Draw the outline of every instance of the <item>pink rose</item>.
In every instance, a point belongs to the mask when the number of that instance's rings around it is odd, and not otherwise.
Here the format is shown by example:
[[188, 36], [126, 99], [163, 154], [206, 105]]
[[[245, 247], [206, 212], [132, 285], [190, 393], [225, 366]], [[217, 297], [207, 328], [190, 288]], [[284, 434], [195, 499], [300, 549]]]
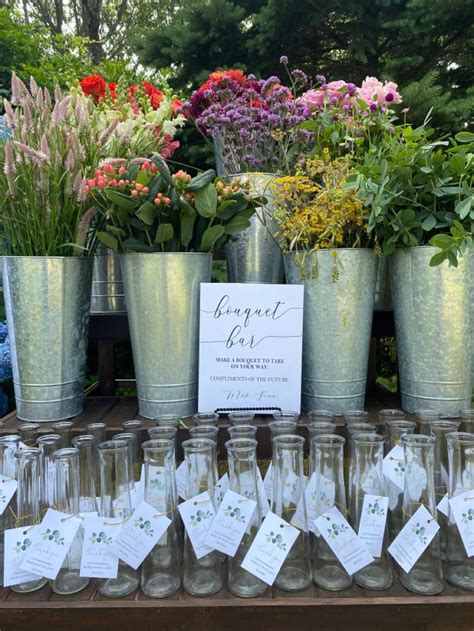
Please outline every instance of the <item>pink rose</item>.
[[310, 90], [303, 95], [299, 100], [299, 103], [311, 110], [314, 110], [324, 105], [324, 92], [320, 90]]
[[329, 98], [335, 98], [340, 102], [344, 97], [347, 91], [343, 88], [347, 88], [347, 83], [343, 80], [338, 80], [336, 81], [332, 81], [327, 84], [327, 93]]
[[366, 77], [358, 91], [358, 96], [364, 100], [369, 105], [374, 102], [376, 102], [380, 105], [384, 105], [387, 103], [398, 103], [402, 101], [401, 96], [398, 92], [398, 85], [392, 82], [387, 82], [384, 84], [374, 77]]

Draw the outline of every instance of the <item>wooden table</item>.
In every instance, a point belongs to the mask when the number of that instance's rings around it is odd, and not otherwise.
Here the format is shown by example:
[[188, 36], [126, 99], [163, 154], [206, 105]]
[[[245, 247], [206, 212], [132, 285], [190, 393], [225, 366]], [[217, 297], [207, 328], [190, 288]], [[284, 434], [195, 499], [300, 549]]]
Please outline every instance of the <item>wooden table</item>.
[[[445, 631], [450, 628], [465, 631], [474, 629], [474, 594], [448, 585], [442, 594], [435, 596], [419, 596], [406, 591], [397, 580], [390, 589], [380, 592], [371, 592], [354, 585], [348, 590], [333, 593], [311, 586], [307, 591], [290, 594], [272, 587], [263, 597], [247, 600], [233, 596], [225, 589], [209, 598], [194, 598], [182, 592], [163, 600], [150, 600], [138, 591], [121, 600], [106, 599], [98, 594], [96, 581], [92, 580], [87, 588], [75, 595], [65, 597], [53, 594], [49, 586], [30, 594], [18, 595], [8, 589], [0, 590], [0, 631], [15, 631], [26, 628], [53, 631], [99, 630], [136, 631], [162, 630], [205, 631], [223, 630], [228, 631], [258, 628], [262, 631], [322, 631], [327, 630], [366, 631], [371, 628], [386, 631]], [[99, 397], [87, 396], [84, 413], [75, 419], [75, 432], [80, 433], [89, 422], [103, 421], [107, 423], [110, 436], [120, 431], [123, 420], [139, 418], [136, 398]], [[377, 411], [385, 407], [398, 407], [399, 401], [391, 395], [380, 394], [369, 398], [367, 408], [373, 420], [377, 419]], [[259, 458], [268, 458], [271, 450], [266, 420], [258, 420]], [[5, 426], [0, 432], [14, 432], [20, 422], [13, 413], [3, 419]], [[219, 442], [220, 457], [225, 458], [224, 443], [228, 436], [224, 428], [228, 421], [222, 420]], [[189, 436], [187, 430], [181, 427], [178, 438], [179, 443]], [[302, 418], [299, 433], [306, 435], [306, 419]], [[43, 424], [42, 432], [50, 432], [50, 426]], [[144, 420], [145, 426], [151, 426], [153, 422]]]

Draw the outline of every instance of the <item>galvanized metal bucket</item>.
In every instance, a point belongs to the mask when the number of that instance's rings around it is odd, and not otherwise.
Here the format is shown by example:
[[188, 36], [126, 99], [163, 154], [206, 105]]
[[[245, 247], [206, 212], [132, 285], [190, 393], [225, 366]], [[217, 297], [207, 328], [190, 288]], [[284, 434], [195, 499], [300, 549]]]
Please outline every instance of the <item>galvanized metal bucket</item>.
[[72, 418], [83, 411], [83, 394], [87, 351], [92, 272], [93, 260], [88, 257], [4, 257], [4, 293], [11, 352], [14, 386], [18, 417], [22, 420], [44, 422]]
[[371, 329], [373, 312], [377, 258], [372, 249], [342, 249], [325, 250], [304, 254], [289, 253], [284, 256], [287, 282], [293, 284], [304, 283], [303, 369], [302, 374], [302, 407], [307, 410], [325, 409], [339, 415], [351, 409], [364, 408]]
[[228, 276], [229, 282], [246, 283], [282, 283], [284, 278], [284, 271], [283, 256], [274, 236], [277, 231], [277, 227], [272, 217], [273, 209], [273, 196], [270, 184], [277, 175], [265, 173], [247, 173], [234, 175], [240, 177], [250, 182], [252, 191], [266, 197], [268, 203], [258, 209], [251, 219], [251, 226], [239, 235], [225, 247]]
[[474, 387], [474, 321], [474, 248], [471, 248], [469, 255], [470, 279], [470, 306], [471, 328], [471, 387]]
[[94, 261], [91, 303], [91, 313], [98, 314], [119, 313], [126, 312], [126, 305], [121, 271], [119, 257], [116, 253], [109, 249], [102, 246], [98, 248]]
[[427, 407], [448, 416], [457, 413], [461, 408], [470, 407], [471, 393], [471, 349], [469, 256], [461, 257], [457, 268], [449, 266], [447, 261], [436, 267], [429, 267], [430, 258], [440, 250], [430, 245], [397, 250], [389, 259], [395, 323], [402, 404], [403, 409], [410, 412]]
[[212, 254], [194, 253], [139, 253], [120, 255], [128, 313], [140, 414], [147, 418], [155, 418], [163, 414], [189, 415], [197, 411], [198, 385], [199, 319], [199, 295], [201, 282], [210, 282], [211, 274]]

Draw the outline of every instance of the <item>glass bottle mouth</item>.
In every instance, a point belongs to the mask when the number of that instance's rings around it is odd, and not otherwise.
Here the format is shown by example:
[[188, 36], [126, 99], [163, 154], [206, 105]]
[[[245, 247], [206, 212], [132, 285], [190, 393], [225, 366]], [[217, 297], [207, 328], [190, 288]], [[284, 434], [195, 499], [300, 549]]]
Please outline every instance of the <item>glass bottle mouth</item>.
[[76, 448], [72, 447], [60, 449], [54, 452], [52, 456], [53, 460], [67, 460], [74, 459], [79, 457], [79, 452]]
[[128, 443], [132, 443], [136, 441], [136, 438], [135, 434], [127, 432], [117, 433], [113, 438], [115, 440], [122, 440]]
[[107, 424], [102, 422], [98, 422], [96, 423], [92, 423], [87, 425], [85, 429], [87, 431], [102, 430], [107, 429]]
[[377, 426], [369, 423], [358, 422], [356, 423], [352, 423], [347, 426], [348, 433], [353, 434], [361, 432], [371, 432], [375, 433], [377, 430]]
[[417, 419], [423, 421], [438, 420], [442, 417], [440, 413], [430, 409], [420, 409], [415, 411], [415, 415]]
[[96, 441], [95, 437], [93, 435], [89, 434], [85, 434], [73, 438], [72, 443], [74, 446], [84, 444], [91, 444], [95, 445]]
[[311, 442], [316, 446], [320, 446], [338, 448], [344, 445], [346, 441], [344, 437], [334, 434], [322, 434], [313, 437]]
[[474, 446], [474, 433], [468, 432], [451, 432], [446, 435], [446, 440], [452, 443], [456, 442], [463, 445]]
[[326, 421], [311, 421], [307, 426], [309, 431], [319, 431], [323, 433], [327, 432], [330, 433], [335, 430], [336, 427], [334, 423]]
[[36, 444], [37, 442], [37, 445], [51, 445], [56, 444], [62, 440], [60, 435], [58, 434], [48, 434], [37, 438]]
[[35, 431], [39, 430], [40, 426], [40, 424], [36, 423], [24, 423], [18, 427], [18, 431], [22, 432], [31, 431]]
[[335, 419], [335, 414], [329, 411], [325, 410], [311, 410], [307, 413], [309, 418], [312, 422], [316, 422], [318, 419], [319, 421], [318, 416], [321, 420], [328, 421], [334, 421]]
[[144, 452], [155, 451], [167, 451], [171, 448], [174, 448], [174, 441], [170, 439], [162, 438], [157, 439], [151, 439], [143, 442], [141, 446]]
[[429, 424], [430, 429], [449, 430], [455, 433], [460, 424], [460, 419], [459, 421], [455, 420], [449, 420], [440, 419], [440, 420], [431, 421]]
[[53, 424], [52, 423], [52, 428], [55, 430], [66, 429], [70, 429], [74, 427], [74, 423], [71, 421], [60, 421]]
[[171, 414], [161, 415], [154, 419], [156, 426], [164, 426], [177, 427], [181, 420], [179, 416]]
[[205, 434], [210, 434], [216, 437], [219, 431], [219, 428], [213, 425], [201, 425], [193, 427], [189, 428], [189, 432], [192, 438], [199, 437], [200, 434], [204, 435]]
[[124, 421], [122, 424], [123, 429], [128, 428], [139, 429], [143, 428], [143, 421], [139, 420], [127, 420], [129, 421]]
[[436, 437], [422, 434], [404, 434], [401, 438], [402, 443], [407, 445], [413, 447], [428, 445], [430, 446], [436, 444]]
[[103, 452], [110, 451], [120, 451], [124, 450], [126, 451], [128, 447], [128, 443], [124, 440], [120, 440], [114, 438], [114, 439], [100, 443], [98, 446], [99, 451]]
[[148, 434], [151, 440], [156, 440], [163, 439], [174, 440], [177, 434], [178, 428], [170, 425], [168, 426], [158, 426], [152, 427], [148, 429]]
[[232, 438], [225, 443], [225, 446], [228, 452], [245, 452], [252, 451], [256, 450], [257, 444], [258, 444], [256, 440], [249, 438]]
[[283, 447], [287, 448], [298, 447], [303, 446], [305, 442], [305, 437], [294, 434], [284, 434], [273, 438], [273, 444], [277, 447]]
[[192, 438], [182, 442], [182, 447], [185, 452], [192, 453], [196, 453], [205, 452], [215, 448], [215, 441], [207, 438]]
[[401, 420], [405, 418], [405, 413], [403, 410], [397, 409], [383, 409], [379, 411], [379, 418], [397, 420]]
[[15, 452], [14, 457], [18, 459], [23, 459], [32, 460], [40, 457], [42, 452], [39, 448], [35, 447], [28, 447], [30, 448], [25, 448]]
[[401, 430], [406, 429], [410, 429], [415, 430], [416, 426], [416, 422], [415, 421], [405, 420], [391, 420], [386, 423], [385, 426], [391, 429], [399, 429]]
[[474, 409], [470, 408], [472, 409], [465, 409], [461, 410], [460, 414], [462, 419], [474, 420]]
[[21, 441], [21, 437], [19, 435], [15, 434], [7, 434], [7, 435], [0, 437], [0, 445], [1, 443], [10, 444], [17, 444]]
[[378, 434], [374, 433], [360, 432], [362, 433], [355, 433], [352, 437], [355, 443], [359, 444], [374, 445], [382, 445], [384, 442], [384, 437]]

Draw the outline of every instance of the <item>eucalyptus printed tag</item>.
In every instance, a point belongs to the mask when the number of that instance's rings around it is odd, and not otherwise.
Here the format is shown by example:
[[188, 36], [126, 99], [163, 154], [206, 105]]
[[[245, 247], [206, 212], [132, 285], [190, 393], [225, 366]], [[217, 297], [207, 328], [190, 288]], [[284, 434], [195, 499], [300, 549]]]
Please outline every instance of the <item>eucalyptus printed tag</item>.
[[369, 494], [365, 494], [363, 503], [362, 512], [359, 524], [358, 535], [360, 539], [364, 542], [372, 556], [376, 558], [380, 558], [382, 553], [382, 548], [385, 532], [388, 509], [389, 498], [385, 496], [380, 496]]
[[390, 554], [406, 573], [410, 571], [418, 559], [429, 545], [439, 530], [440, 527], [434, 518], [424, 505], [421, 505], [401, 530], [388, 549]]
[[25, 554], [21, 569], [43, 576], [51, 580], [55, 580], [81, 524], [81, 520], [76, 517], [49, 508], [46, 513], [41, 523], [35, 531], [31, 545]]
[[84, 577], [99, 578], [117, 578], [119, 558], [112, 551], [112, 541], [119, 533], [123, 522], [123, 518], [114, 518], [91, 516], [87, 516], [83, 521], [84, 537], [80, 570], [80, 576]]
[[39, 579], [39, 575], [21, 569], [25, 556], [32, 544], [33, 539], [35, 535], [35, 531], [39, 526], [31, 527], [27, 527], [5, 530], [4, 537], [4, 556], [3, 585], [6, 587]]
[[209, 547], [219, 551], [229, 556], [234, 557], [250, 522], [257, 506], [257, 502], [249, 498], [239, 494], [229, 489], [226, 493], [207, 533], [205, 542]]
[[179, 505], [178, 507], [183, 523], [192, 545], [198, 560], [210, 552], [214, 549], [205, 543], [209, 528], [215, 515], [215, 510], [211, 499], [208, 492], [206, 491]]
[[116, 556], [136, 570], [148, 555], [172, 522], [167, 516], [162, 514], [155, 508], [149, 504], [143, 501], [135, 510], [131, 516], [123, 526], [118, 534], [112, 541], [111, 548]]
[[449, 500], [449, 505], [452, 512], [462, 540], [468, 557], [474, 556], [474, 489], [454, 497]]
[[175, 475], [178, 494], [182, 499], [186, 499], [186, 464], [184, 460], [176, 470], [176, 474]]
[[274, 512], [269, 512], [265, 518], [250, 548], [241, 565], [241, 567], [271, 586], [272, 585], [300, 532], [300, 531], [278, 516]]
[[217, 507], [219, 507], [229, 487], [229, 478], [227, 473], [220, 478], [215, 487], [215, 492], [214, 497]]
[[0, 475], [0, 516], [2, 515], [16, 491], [17, 489], [17, 482], [15, 479]]
[[405, 461], [403, 448], [399, 445], [396, 445], [385, 457], [383, 461], [383, 473], [387, 479], [388, 479], [392, 482], [402, 491], [404, 490], [405, 468]]
[[374, 559], [369, 552], [365, 543], [361, 540], [341, 513], [334, 505], [332, 508], [315, 520], [315, 524], [320, 533], [348, 574], [352, 575], [364, 567], [372, 563]]

